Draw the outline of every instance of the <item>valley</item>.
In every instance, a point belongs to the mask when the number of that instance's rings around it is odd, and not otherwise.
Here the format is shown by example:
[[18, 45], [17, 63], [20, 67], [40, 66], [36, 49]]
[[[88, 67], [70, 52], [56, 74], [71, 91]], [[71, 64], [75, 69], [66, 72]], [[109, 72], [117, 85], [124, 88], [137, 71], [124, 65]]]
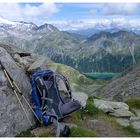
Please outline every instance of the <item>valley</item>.
[[61, 31], [52, 25], [48, 24], [43, 24], [45, 25], [38, 26], [33, 23], [19, 22], [10, 22], [0, 19], [0, 42], [9, 45], [15, 46], [21, 49], [42, 55], [47, 56], [55, 62], [65, 64], [85, 73], [94, 72], [108, 72], [119, 73], [123, 71], [129, 67], [135, 64], [139, 63], [140, 57], [140, 36], [131, 31], [125, 31], [121, 30], [113, 33], [107, 32], [102, 31], [93, 35], [89, 37], [84, 37], [80, 35], [75, 34], [64, 31]]

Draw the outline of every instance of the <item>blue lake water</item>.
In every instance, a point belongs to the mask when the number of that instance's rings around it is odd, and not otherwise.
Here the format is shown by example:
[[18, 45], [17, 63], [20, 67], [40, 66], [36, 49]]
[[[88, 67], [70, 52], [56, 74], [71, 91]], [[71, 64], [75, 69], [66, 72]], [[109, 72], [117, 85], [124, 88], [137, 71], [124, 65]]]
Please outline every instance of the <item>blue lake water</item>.
[[93, 72], [91, 73], [83, 73], [88, 77], [94, 79], [109, 79], [119, 75], [121, 73], [101, 73], [97, 72]]

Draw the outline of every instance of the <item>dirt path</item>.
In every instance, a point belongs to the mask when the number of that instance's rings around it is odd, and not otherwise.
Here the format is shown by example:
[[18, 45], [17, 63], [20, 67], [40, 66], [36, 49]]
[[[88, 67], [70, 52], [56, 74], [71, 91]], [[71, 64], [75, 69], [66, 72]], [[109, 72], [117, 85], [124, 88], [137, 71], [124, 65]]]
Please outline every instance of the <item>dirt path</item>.
[[115, 128], [113, 127], [111, 123], [106, 121], [104, 118], [105, 117], [101, 117], [101, 116], [99, 117], [91, 120], [90, 121], [88, 117], [88, 120], [86, 122], [86, 126], [90, 129], [96, 131], [97, 135], [100, 137], [126, 137], [126, 135]]

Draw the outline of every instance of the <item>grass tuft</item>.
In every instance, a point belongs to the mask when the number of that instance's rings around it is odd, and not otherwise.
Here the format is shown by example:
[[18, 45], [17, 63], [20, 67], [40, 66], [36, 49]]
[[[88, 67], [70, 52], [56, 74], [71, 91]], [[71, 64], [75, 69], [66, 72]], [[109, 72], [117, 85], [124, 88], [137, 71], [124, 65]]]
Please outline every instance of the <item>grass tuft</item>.
[[102, 110], [99, 109], [94, 106], [94, 97], [92, 96], [90, 96], [87, 101], [86, 108], [85, 106], [86, 114], [93, 116], [92, 115], [96, 116], [94, 115], [98, 115], [102, 113]]
[[17, 137], [34, 137], [36, 136], [32, 134], [30, 130], [25, 130], [27, 131], [23, 131], [16, 136]]
[[130, 108], [135, 108], [140, 109], [140, 99], [130, 99], [124, 102], [129, 105]]

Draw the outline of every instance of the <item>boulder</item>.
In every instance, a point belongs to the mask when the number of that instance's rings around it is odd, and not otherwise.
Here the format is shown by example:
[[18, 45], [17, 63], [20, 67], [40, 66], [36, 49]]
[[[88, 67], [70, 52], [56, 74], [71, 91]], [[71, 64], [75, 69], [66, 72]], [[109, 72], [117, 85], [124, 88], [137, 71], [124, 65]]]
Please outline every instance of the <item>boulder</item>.
[[130, 119], [130, 123], [133, 128], [139, 133], [140, 133], [140, 117], [131, 117]]
[[79, 101], [84, 108], [86, 106], [87, 98], [88, 100], [88, 95], [82, 92], [72, 92], [72, 95], [74, 99]]
[[110, 113], [108, 114], [116, 117], [129, 117], [134, 116], [134, 114], [128, 110], [121, 108], [123, 109], [119, 108], [121, 109], [117, 109], [112, 113]]
[[21, 60], [20, 55], [19, 54], [15, 54], [14, 56], [14, 60], [17, 62], [20, 62]]
[[28, 56], [22, 57], [18, 54], [16, 53], [14, 56], [14, 60], [20, 64], [21, 65], [22, 65], [27, 68], [31, 65], [34, 61], [31, 56]]
[[47, 65], [48, 59], [45, 57], [41, 56], [33, 63], [32, 63], [28, 69], [28, 73], [29, 71], [30, 73], [38, 70], [39, 69], [44, 70], [48, 69]]
[[120, 125], [125, 127], [130, 126], [130, 122], [129, 119], [123, 118], [116, 118], [116, 120]]
[[94, 99], [94, 106], [97, 107], [97, 108], [102, 110], [106, 113], [113, 116], [120, 117], [129, 117], [133, 116], [133, 112], [132, 114], [129, 110], [129, 106], [125, 103], [121, 102], [115, 102], [102, 100], [98, 99]]
[[[2, 70], [0, 70], [0, 136], [14, 136], [21, 132], [22, 131], [30, 128], [31, 127], [18, 101], [7, 80]], [[0, 59], [2, 63], [12, 78], [14, 79], [18, 86], [21, 90], [23, 94], [28, 100], [28, 102], [30, 98], [29, 94], [31, 90], [30, 82], [23, 69], [18, 66], [13, 59], [7, 52], [6, 50], [0, 47]], [[29, 108], [24, 101], [22, 97], [19, 96], [21, 100], [29, 118], [33, 126], [35, 123], [35, 119], [32, 113]]]
[[30, 91], [31, 91], [31, 87], [29, 79], [25, 73], [24, 69], [18, 66], [15, 62], [13, 58], [8, 54], [6, 50], [0, 47], [0, 59], [2, 63], [12, 78], [14, 79], [18, 86], [25, 95], [29, 95]]

